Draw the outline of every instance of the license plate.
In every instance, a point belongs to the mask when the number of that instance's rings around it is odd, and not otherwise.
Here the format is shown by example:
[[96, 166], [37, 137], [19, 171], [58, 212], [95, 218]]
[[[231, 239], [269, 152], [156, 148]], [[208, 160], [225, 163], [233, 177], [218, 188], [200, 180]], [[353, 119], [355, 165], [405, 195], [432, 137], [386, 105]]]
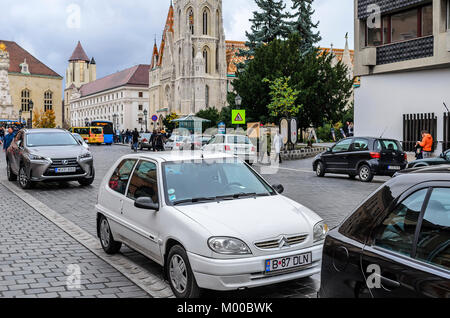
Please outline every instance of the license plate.
[[305, 254], [295, 255], [293, 256], [275, 259], [265, 261], [266, 267], [265, 273], [269, 273], [303, 266], [312, 264], [312, 253], [307, 253]]
[[55, 172], [58, 173], [71, 173], [76, 172], [76, 167], [68, 167], [66, 168], [55, 168]]
[[388, 166], [388, 170], [401, 170], [401, 167], [399, 166]]

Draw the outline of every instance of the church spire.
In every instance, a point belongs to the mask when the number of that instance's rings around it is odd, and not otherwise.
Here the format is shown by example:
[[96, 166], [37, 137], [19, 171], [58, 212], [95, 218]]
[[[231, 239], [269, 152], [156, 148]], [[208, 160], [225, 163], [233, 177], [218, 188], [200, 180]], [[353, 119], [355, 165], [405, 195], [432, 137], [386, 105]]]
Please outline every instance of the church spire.
[[78, 41], [78, 43], [72, 55], [69, 60], [69, 62], [79, 61], [83, 61], [90, 62], [90, 60], [87, 55], [82, 46], [80, 41]]

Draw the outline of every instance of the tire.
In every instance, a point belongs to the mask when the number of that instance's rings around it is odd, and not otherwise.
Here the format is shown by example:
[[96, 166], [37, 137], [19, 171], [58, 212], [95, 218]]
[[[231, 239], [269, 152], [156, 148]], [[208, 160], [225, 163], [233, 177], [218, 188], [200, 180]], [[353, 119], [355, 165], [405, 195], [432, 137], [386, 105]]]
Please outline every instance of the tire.
[[365, 164], [359, 168], [358, 173], [360, 180], [361, 181], [367, 183], [372, 181], [374, 177], [374, 176], [369, 166]]
[[185, 250], [179, 245], [175, 245], [170, 249], [166, 265], [167, 277], [172, 290], [174, 294], [177, 298], [200, 298], [201, 291], [196, 282]]
[[116, 242], [113, 237], [109, 224], [108, 220], [104, 217], [102, 216], [100, 219], [99, 230], [100, 242], [104, 251], [109, 255], [113, 255], [118, 253], [122, 247], [122, 243], [120, 242]]
[[319, 177], [324, 177], [325, 175], [325, 167], [323, 163], [319, 161], [317, 164], [316, 169], [316, 175]]
[[7, 175], [8, 181], [17, 181], [17, 175], [14, 174], [10, 165], [10, 163], [11, 162], [7, 161]]
[[94, 183], [95, 177], [95, 171], [93, 167], [92, 166], [93, 171], [92, 169], [92, 175], [91, 177], [78, 180], [78, 181], [81, 186], [88, 186], [92, 185], [93, 181]]
[[33, 184], [26, 172], [25, 166], [21, 166], [19, 172], [19, 177], [18, 175], [19, 183], [20, 187], [23, 189], [31, 189], [33, 185]]

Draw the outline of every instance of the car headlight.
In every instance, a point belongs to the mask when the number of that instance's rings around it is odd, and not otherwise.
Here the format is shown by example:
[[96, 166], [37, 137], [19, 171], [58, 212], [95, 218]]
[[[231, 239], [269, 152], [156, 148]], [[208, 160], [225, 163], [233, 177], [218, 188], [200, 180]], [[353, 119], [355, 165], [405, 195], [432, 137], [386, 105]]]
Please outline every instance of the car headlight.
[[92, 158], [92, 156], [90, 152], [88, 152], [84, 154], [79, 156], [79, 159], [82, 160], [87, 160]]
[[35, 161], [48, 161], [48, 159], [37, 155], [31, 154], [28, 155], [30, 160]]
[[229, 255], [246, 255], [251, 254], [249, 247], [242, 241], [238, 239], [229, 237], [213, 237], [208, 240], [208, 244], [211, 250], [213, 250], [215, 253]]
[[325, 221], [321, 221], [314, 226], [313, 232], [314, 242], [316, 242], [324, 240], [329, 230], [328, 226], [323, 222]]

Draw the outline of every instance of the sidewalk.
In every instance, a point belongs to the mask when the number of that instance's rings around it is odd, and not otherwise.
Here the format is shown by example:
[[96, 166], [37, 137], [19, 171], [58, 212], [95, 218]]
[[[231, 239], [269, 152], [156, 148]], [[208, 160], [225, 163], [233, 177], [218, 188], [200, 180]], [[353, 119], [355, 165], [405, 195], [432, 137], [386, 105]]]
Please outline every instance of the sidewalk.
[[[76, 298], [80, 297], [101, 298], [149, 297], [150, 296], [134, 284], [119, 272], [99, 258], [33, 209], [0, 183], [0, 298]], [[76, 269], [80, 270], [79, 287], [77, 283]]]

